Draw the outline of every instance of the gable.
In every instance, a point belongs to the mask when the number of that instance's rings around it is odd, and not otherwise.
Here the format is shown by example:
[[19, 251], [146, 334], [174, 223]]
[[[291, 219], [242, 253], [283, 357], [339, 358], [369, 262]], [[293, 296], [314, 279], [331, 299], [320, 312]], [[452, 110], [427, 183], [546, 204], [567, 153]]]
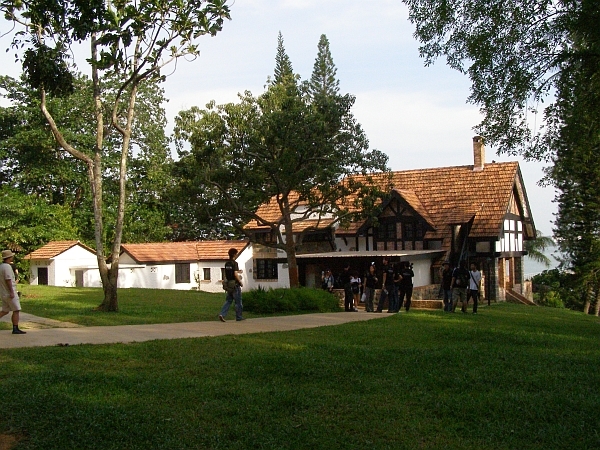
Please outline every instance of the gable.
[[52, 259], [73, 249], [83, 251], [83, 253], [77, 252], [81, 256], [86, 257], [88, 253], [95, 257], [95, 251], [89, 247], [77, 240], [71, 240], [69, 241], [52, 241], [38, 249], [25, 256], [24, 259], [33, 260], [45, 260]]

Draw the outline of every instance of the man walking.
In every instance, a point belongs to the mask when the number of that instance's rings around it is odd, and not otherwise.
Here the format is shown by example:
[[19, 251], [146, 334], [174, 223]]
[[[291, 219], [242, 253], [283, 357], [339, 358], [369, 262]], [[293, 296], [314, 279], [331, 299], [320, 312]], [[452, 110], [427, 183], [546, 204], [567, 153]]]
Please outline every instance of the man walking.
[[234, 259], [238, 252], [236, 248], [232, 248], [228, 251], [229, 259], [225, 264], [225, 275], [224, 288], [227, 293], [225, 302], [219, 315], [219, 321], [224, 322], [232, 302], [235, 302], [236, 321], [240, 321], [245, 320], [242, 315], [243, 309], [241, 288], [243, 285], [239, 273], [239, 268], [238, 263]]
[[470, 296], [473, 300], [473, 314], [477, 314], [478, 303], [480, 291], [482, 275], [475, 263], [471, 263], [470, 268], [470, 272], [469, 289], [467, 297], [467, 304]]
[[453, 270], [451, 283], [452, 287], [452, 302], [453, 300], [452, 312], [455, 312], [456, 307], [459, 300], [461, 301], [461, 311], [466, 314], [467, 310], [467, 289], [469, 281], [469, 272], [466, 266], [466, 261], [463, 260], [459, 262], [459, 266]]
[[2, 251], [2, 261], [0, 265], [0, 295], [2, 302], [2, 309], [0, 313], [0, 318], [6, 315], [12, 310], [12, 314], [13, 334], [26, 334], [26, 332], [20, 330], [18, 325], [21, 307], [16, 287], [16, 282], [14, 272], [11, 266], [15, 256], [11, 250], [6, 250]]

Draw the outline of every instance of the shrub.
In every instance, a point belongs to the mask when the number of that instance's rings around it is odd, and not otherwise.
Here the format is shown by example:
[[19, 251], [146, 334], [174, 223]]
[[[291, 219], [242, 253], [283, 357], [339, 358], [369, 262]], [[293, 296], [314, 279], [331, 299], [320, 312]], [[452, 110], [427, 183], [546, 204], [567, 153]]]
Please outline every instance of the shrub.
[[302, 287], [291, 289], [280, 288], [267, 290], [260, 286], [259, 288], [245, 293], [243, 299], [244, 309], [256, 313], [295, 312], [305, 311], [318, 312], [332, 312], [340, 310], [339, 303], [336, 297], [327, 291]]
[[560, 296], [557, 292], [553, 291], [551, 291], [547, 293], [544, 306], [552, 307], [557, 308], [563, 308], [565, 307], [563, 302]]

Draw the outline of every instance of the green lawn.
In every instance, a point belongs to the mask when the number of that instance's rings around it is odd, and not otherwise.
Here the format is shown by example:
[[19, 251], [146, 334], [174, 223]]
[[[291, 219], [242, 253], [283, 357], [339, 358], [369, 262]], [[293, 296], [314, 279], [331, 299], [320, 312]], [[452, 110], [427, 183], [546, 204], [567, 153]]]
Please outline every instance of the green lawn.
[[415, 311], [366, 322], [301, 331], [129, 344], [0, 350], [0, 432], [20, 440], [16, 449], [518, 449], [600, 449], [598, 418], [600, 410], [600, 320], [569, 311], [504, 304], [482, 307], [478, 316]]
[[[216, 320], [226, 295], [194, 291], [188, 291], [143, 289], [122, 289], [118, 290], [119, 302], [119, 311], [115, 313], [103, 313], [94, 310], [102, 302], [103, 292], [101, 288], [65, 288], [45, 286], [18, 285], [21, 292], [21, 304], [23, 312], [58, 320], [76, 323], [87, 326], [167, 323]], [[249, 312], [248, 317], [253, 317]]]

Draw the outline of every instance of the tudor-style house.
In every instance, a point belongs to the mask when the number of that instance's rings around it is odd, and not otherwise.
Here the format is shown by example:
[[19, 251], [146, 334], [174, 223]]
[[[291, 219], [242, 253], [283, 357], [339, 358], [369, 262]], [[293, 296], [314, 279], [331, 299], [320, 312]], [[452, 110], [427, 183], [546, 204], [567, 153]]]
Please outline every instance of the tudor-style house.
[[[439, 282], [439, 267], [445, 259], [456, 265], [462, 260], [477, 263], [484, 276], [485, 296], [491, 300], [504, 300], [509, 292], [522, 293], [524, 241], [535, 238], [536, 233], [518, 162], [485, 163], [485, 150], [482, 138], [477, 136], [473, 138], [474, 165], [391, 172], [392, 190], [382, 205], [382, 211], [375, 222], [367, 220], [353, 223], [344, 229], [333, 225], [330, 217], [320, 220], [316, 229], [305, 234], [297, 255], [301, 284], [317, 287], [322, 269], [329, 268], [338, 272], [350, 260], [351, 268], [363, 274], [370, 262], [375, 261], [379, 266], [384, 256], [393, 261], [411, 261], [414, 265], [416, 287], [424, 287]], [[284, 263], [281, 252], [259, 245], [254, 245], [254, 258], [271, 267]], [[250, 223], [245, 230], [255, 237], [261, 235], [265, 243], [274, 238], [268, 230]], [[278, 212], [276, 205], [262, 205], [259, 212], [268, 214], [269, 220], [276, 221]], [[294, 223], [294, 232], [299, 233], [315, 223], [316, 217]], [[277, 280], [269, 279], [270, 284], [277, 284]]]

